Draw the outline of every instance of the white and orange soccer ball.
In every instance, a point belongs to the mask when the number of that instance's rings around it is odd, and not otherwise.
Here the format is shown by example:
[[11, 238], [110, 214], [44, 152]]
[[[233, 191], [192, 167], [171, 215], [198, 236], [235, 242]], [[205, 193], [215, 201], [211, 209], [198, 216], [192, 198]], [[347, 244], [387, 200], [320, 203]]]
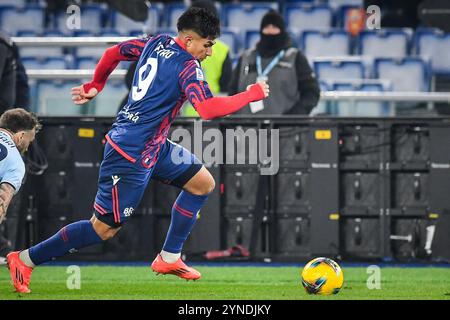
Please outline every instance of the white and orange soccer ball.
[[302, 284], [306, 291], [310, 294], [328, 295], [333, 294], [337, 294], [343, 286], [344, 278], [342, 270], [340, 266], [336, 262], [331, 259], [323, 257], [319, 257], [312, 260], [305, 265], [301, 274]]

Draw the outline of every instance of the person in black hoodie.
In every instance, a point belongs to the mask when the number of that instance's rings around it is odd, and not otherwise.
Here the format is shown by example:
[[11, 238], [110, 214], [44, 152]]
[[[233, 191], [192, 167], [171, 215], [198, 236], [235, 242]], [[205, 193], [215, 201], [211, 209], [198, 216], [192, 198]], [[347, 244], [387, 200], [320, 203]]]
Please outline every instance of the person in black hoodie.
[[278, 115], [283, 114], [300, 114], [307, 115], [317, 105], [320, 95], [320, 90], [318, 82], [306, 58], [301, 51], [293, 47], [282, 16], [278, 12], [271, 10], [262, 18], [260, 32], [261, 37], [255, 48], [247, 49], [239, 59], [238, 63], [233, 72], [229, 87], [229, 96], [243, 90], [258, 79], [266, 80], [270, 86], [271, 94], [264, 102], [250, 104], [250, 108], [244, 108], [237, 113], [244, 114], [249, 114], [253, 113]]

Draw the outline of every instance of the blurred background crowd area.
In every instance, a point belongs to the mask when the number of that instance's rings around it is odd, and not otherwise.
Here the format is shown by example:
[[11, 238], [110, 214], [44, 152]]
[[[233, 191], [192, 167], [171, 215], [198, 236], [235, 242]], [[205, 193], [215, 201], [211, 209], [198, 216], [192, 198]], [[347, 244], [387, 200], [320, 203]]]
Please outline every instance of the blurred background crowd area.
[[[222, 31], [220, 39], [229, 46], [229, 54], [234, 67], [243, 51], [254, 46], [259, 41], [261, 18], [271, 9], [278, 11], [284, 17], [293, 45], [300, 49], [307, 58], [319, 81], [321, 91], [343, 90], [347, 91], [404, 92], [422, 92], [449, 91], [450, 58], [450, 35], [443, 15], [427, 15], [427, 9], [437, 5], [446, 7], [445, 1], [401, 0], [300, 0], [275, 2], [253, 1], [215, 1], [221, 19]], [[0, 29], [14, 40], [25, 37], [138, 37], [144, 34], [166, 33], [176, 35], [176, 20], [191, 2], [127, 0], [90, 1], [24, 0], [0, 0]], [[101, 116], [114, 116], [118, 105], [129, 90], [122, 79], [112, 80], [94, 104], [84, 109], [63, 106], [71, 104], [69, 95], [60, 95], [85, 79], [46, 79], [30, 77], [30, 109], [44, 115], [72, 115], [89, 114]], [[96, 46], [24, 45], [18, 43], [19, 51], [25, 70], [68, 70], [93, 69], [108, 45], [100, 43]], [[356, 108], [345, 109], [329, 103], [322, 102], [314, 109], [313, 114], [357, 115]], [[384, 102], [372, 102], [377, 104], [373, 115], [388, 115], [389, 109]], [[72, 3], [79, 7], [79, 25], [73, 30], [68, 25], [68, 20], [74, 14], [78, 14]], [[425, 113], [447, 113], [448, 108], [431, 108], [424, 106]], [[380, 15], [379, 20], [376, 11], [367, 10], [378, 5]], [[130, 63], [122, 62], [118, 68], [127, 69]]]

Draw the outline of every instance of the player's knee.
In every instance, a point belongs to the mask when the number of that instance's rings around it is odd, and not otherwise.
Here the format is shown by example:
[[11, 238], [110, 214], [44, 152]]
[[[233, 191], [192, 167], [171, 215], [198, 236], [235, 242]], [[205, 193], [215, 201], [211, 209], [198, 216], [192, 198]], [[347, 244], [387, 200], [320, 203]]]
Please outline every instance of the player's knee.
[[216, 183], [215, 182], [214, 178], [211, 175], [211, 178], [209, 182], [207, 193], [208, 194], [214, 191]]
[[106, 241], [114, 237], [118, 231], [118, 229], [113, 229], [111, 228], [107, 230], [102, 230], [97, 232], [98, 236], [104, 241]]
[[114, 237], [119, 230], [121, 228], [113, 228], [99, 220], [94, 216], [95, 217], [92, 217], [91, 221], [93, 228], [99, 237], [104, 241], [106, 241]]

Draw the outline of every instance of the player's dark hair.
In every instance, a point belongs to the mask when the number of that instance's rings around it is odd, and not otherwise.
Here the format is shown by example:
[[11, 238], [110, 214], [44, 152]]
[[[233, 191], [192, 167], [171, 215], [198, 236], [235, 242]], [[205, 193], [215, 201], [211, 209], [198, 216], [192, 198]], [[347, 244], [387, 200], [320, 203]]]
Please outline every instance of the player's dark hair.
[[0, 119], [0, 128], [6, 129], [13, 133], [16, 133], [20, 131], [26, 131], [31, 130], [35, 128], [37, 132], [41, 127], [41, 126], [36, 115], [21, 108], [16, 108], [5, 111], [1, 116]]
[[178, 20], [177, 24], [177, 28], [179, 32], [185, 30], [192, 30], [203, 38], [207, 38], [214, 39], [220, 36], [220, 21], [218, 17], [208, 10], [201, 8], [195, 7], [191, 7], [182, 14]]

